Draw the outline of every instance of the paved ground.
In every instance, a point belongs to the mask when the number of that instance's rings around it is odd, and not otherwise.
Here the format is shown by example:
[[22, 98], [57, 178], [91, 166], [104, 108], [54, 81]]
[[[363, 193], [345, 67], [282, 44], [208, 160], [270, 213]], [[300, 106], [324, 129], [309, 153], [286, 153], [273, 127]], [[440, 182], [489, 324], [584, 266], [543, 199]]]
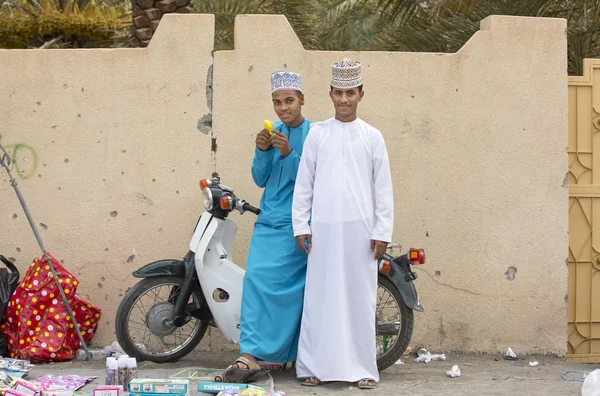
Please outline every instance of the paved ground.
[[[567, 363], [564, 359], [544, 356], [526, 357], [517, 361], [509, 361], [497, 356], [481, 355], [463, 355], [449, 354], [447, 361], [435, 361], [428, 363], [416, 363], [413, 356], [403, 358], [406, 364], [393, 366], [381, 373], [381, 382], [376, 390], [362, 391], [348, 385], [340, 383], [311, 388], [301, 386], [295, 378], [293, 370], [282, 373], [272, 373], [276, 390], [284, 390], [288, 396], [301, 395], [358, 395], [365, 392], [369, 395], [509, 395], [580, 395], [582, 382], [568, 382], [562, 379], [560, 375], [569, 370], [582, 370], [588, 372], [600, 367], [600, 364], [593, 365]], [[163, 378], [182, 370], [186, 367], [205, 367], [220, 368], [225, 367], [237, 356], [229, 353], [203, 353], [194, 358], [189, 357], [177, 363], [161, 365], [147, 362], [140, 363], [140, 377], [153, 378]], [[93, 375], [98, 376], [97, 384], [104, 380], [104, 363], [100, 361], [86, 362], [73, 362], [39, 365], [32, 369], [29, 377], [33, 378], [47, 374], [59, 375], [64, 374]], [[463, 376], [457, 378], [449, 378], [445, 373], [455, 364], [459, 366]], [[535, 360], [539, 362], [538, 367], [529, 367], [528, 362]], [[90, 384], [84, 389], [92, 389], [95, 384]], [[576, 373], [571, 376], [581, 376]]]

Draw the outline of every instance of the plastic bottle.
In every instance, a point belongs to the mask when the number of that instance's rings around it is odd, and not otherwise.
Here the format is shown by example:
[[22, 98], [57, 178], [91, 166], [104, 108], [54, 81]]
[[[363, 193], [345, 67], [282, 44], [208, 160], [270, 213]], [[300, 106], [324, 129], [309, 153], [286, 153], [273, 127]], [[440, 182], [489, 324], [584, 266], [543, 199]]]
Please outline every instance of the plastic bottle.
[[106, 360], [106, 372], [105, 385], [117, 385], [118, 368], [118, 364], [117, 360], [113, 357], [108, 357]]
[[126, 387], [125, 387], [127, 379], [127, 364], [129, 357], [128, 355], [120, 355], [118, 359], [118, 381], [117, 385], [123, 385], [123, 389], [125, 392]]
[[384, 353], [388, 351], [392, 346], [394, 342], [393, 341], [393, 336], [389, 336], [389, 335], [384, 337], [384, 341], [383, 350]]
[[128, 391], [128, 386], [130, 381], [133, 379], [138, 377], [138, 370], [136, 358], [128, 358], [127, 361], [127, 378], [126, 383], [124, 386], [124, 391]]
[[582, 396], [596, 396], [600, 395], [600, 369], [596, 369], [588, 374], [586, 376], [582, 386], [581, 392]]
[[[89, 350], [90, 357], [91, 359], [89, 360], [102, 360], [108, 357], [109, 355], [106, 351], [102, 350]], [[78, 349], [77, 351], [75, 360], [80, 361], [84, 361], [88, 360], [87, 355], [84, 349]]]

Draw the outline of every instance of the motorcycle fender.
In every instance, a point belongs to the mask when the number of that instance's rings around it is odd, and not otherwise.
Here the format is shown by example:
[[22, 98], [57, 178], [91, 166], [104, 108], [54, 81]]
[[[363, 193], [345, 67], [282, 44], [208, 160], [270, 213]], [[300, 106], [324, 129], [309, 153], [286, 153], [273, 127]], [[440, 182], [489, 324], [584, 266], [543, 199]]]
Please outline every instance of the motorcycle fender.
[[396, 287], [400, 293], [405, 304], [409, 308], [422, 313], [424, 310], [420, 303], [420, 301], [415, 287], [413, 282], [406, 279], [408, 275], [400, 266], [392, 265], [389, 272], [386, 276]]
[[199, 220], [191, 240], [189, 246], [190, 251], [197, 253], [196, 250], [204, 233], [211, 222], [213, 217], [209, 212], [204, 212]]
[[137, 278], [146, 278], [162, 276], [175, 276], [181, 278], [185, 278], [185, 263], [181, 260], [174, 260], [168, 259], [166, 260], [161, 260], [150, 263], [144, 266], [133, 272], [133, 276]]

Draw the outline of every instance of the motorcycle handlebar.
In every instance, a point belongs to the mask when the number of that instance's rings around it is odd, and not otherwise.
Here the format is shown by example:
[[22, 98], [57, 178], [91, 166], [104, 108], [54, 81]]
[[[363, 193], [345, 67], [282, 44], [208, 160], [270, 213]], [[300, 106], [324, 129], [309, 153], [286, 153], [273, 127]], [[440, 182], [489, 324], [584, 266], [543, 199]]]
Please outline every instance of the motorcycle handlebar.
[[244, 202], [242, 206], [242, 208], [244, 211], [248, 211], [256, 215], [259, 215], [261, 211], [260, 210], [260, 209], [253, 206], [246, 202]]

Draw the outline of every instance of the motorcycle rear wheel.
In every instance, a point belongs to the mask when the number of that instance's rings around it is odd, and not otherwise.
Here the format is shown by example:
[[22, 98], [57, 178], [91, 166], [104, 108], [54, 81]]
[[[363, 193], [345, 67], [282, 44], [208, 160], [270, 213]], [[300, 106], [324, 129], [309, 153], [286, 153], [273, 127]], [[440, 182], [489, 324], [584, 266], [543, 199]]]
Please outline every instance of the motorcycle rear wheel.
[[407, 307], [402, 298], [399, 292], [392, 282], [380, 274], [378, 280], [376, 319], [377, 366], [379, 371], [385, 370], [399, 360], [410, 343], [413, 331], [414, 321], [413, 310]]
[[[209, 324], [193, 317], [184, 326], [178, 327], [169, 323], [174, 316], [174, 303], [177, 295], [183, 285], [183, 279], [175, 277], [153, 277], [143, 279], [132, 287], [125, 295], [117, 311], [115, 325], [116, 336], [119, 344], [127, 354], [141, 361], [150, 361], [158, 363], [175, 362], [193, 351], [202, 339]], [[187, 305], [199, 308], [201, 299], [192, 293]]]

